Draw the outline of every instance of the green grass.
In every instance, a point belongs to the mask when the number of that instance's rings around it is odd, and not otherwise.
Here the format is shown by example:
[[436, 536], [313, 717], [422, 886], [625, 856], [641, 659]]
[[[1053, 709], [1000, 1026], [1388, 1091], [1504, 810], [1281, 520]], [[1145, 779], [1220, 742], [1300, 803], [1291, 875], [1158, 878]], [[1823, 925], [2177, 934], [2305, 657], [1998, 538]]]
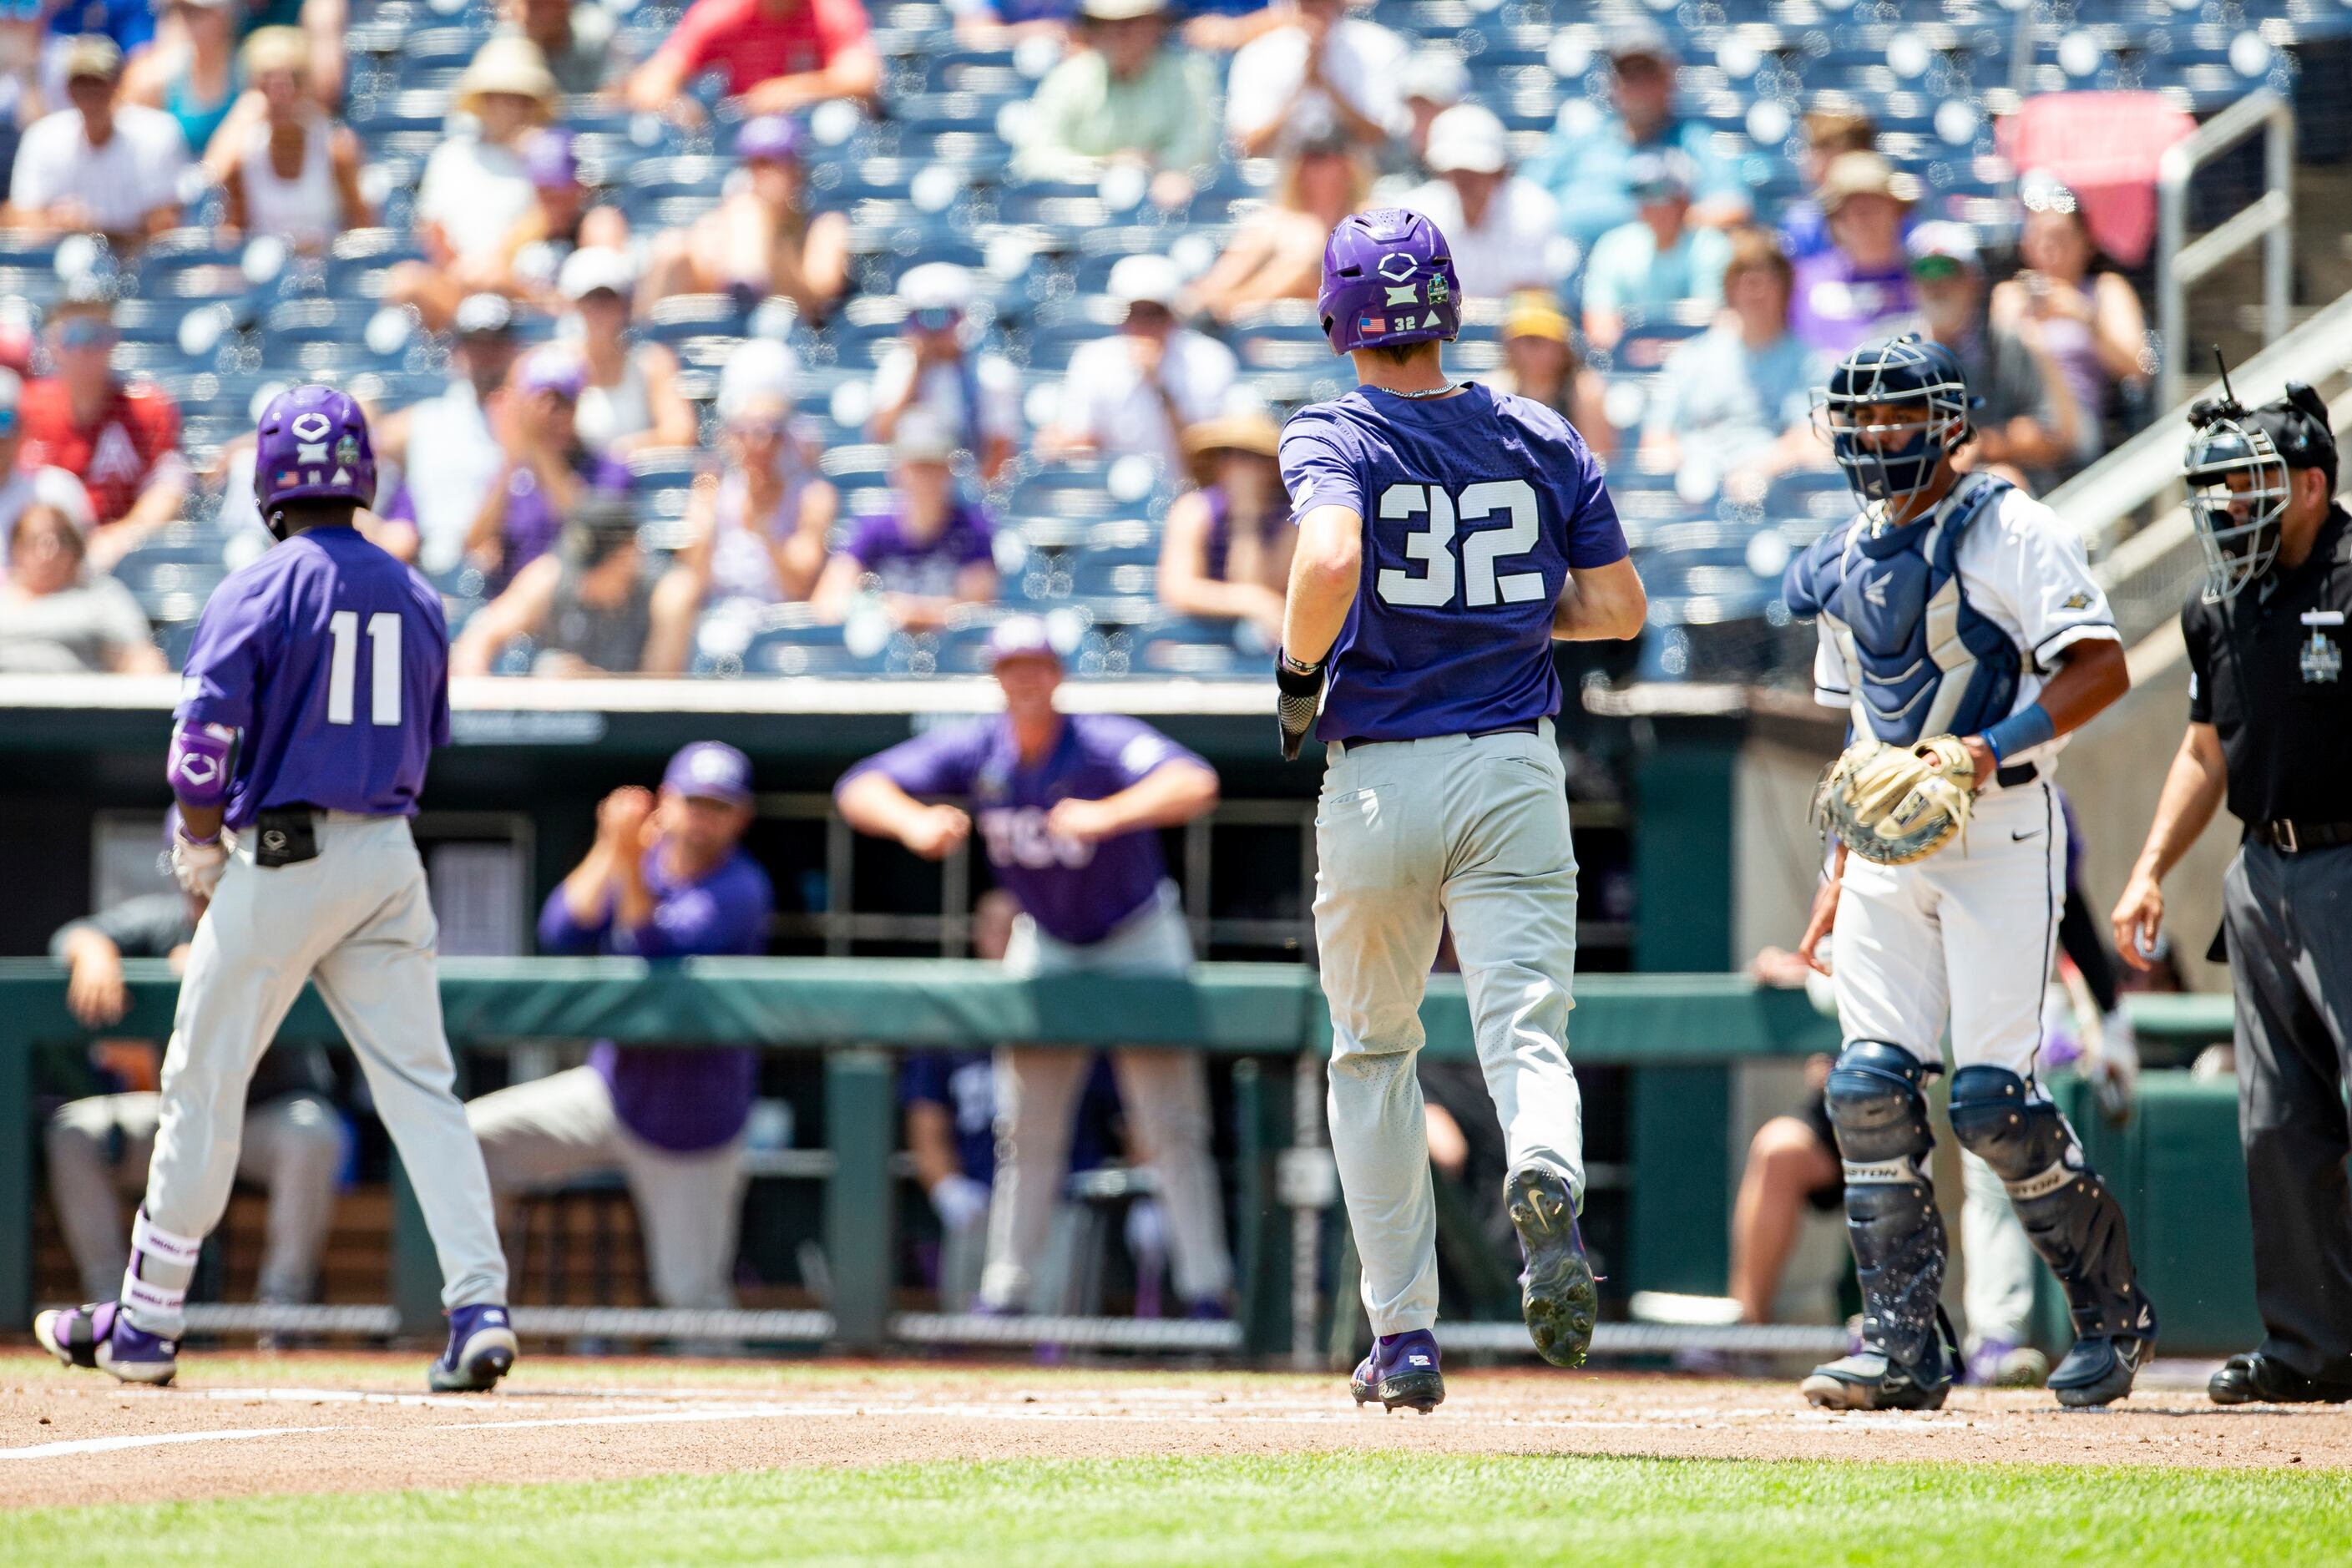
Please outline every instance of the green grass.
[[869, 1563], [1102, 1568], [1150, 1564], [1528, 1564], [1968, 1565], [2343, 1563], [2352, 1537], [2352, 1476], [2326, 1472], [1336, 1455], [1276, 1458], [913, 1464], [865, 1469], [795, 1469], [590, 1484], [352, 1496], [297, 1496], [134, 1508], [47, 1510], [0, 1515], [0, 1562], [61, 1568], [81, 1563], [431, 1564]]

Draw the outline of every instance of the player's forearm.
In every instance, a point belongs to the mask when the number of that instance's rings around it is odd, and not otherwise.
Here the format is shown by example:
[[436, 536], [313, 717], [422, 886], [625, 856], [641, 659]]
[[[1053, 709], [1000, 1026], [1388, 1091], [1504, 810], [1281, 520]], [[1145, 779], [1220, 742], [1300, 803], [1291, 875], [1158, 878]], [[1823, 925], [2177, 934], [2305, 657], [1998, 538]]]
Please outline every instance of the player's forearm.
[[2110, 637], [2077, 642], [2064, 653], [2061, 665], [2040, 693], [2039, 704], [2049, 715], [2053, 733], [2062, 736], [2079, 729], [2129, 691], [2130, 680], [2127, 660], [2121, 642]]
[[1339, 637], [1360, 591], [1362, 565], [1362, 517], [1349, 507], [1328, 506], [1315, 509], [1302, 521], [1289, 579], [1284, 616], [1284, 650], [1297, 663], [1310, 665], [1325, 659]]
[[955, 1145], [950, 1117], [944, 1107], [926, 1101], [916, 1101], [908, 1106], [906, 1125], [908, 1152], [919, 1184], [927, 1192], [947, 1178], [963, 1173]]
[[644, 945], [641, 935], [651, 929], [656, 903], [644, 875], [641, 855], [632, 846], [616, 847], [613, 852], [614, 915], [616, 925], [640, 938], [640, 951]]
[[856, 830], [876, 837], [903, 840], [925, 808], [891, 779], [878, 772], [868, 772], [847, 782], [836, 793], [836, 805], [845, 821]]
[[1171, 762], [1163, 764], [1135, 784], [1098, 802], [1098, 807], [1114, 817], [1114, 834], [1178, 826], [1194, 820], [1215, 805], [1221, 790], [1216, 773], [1208, 768], [1183, 762]]
[[2217, 734], [2210, 725], [2191, 723], [2168, 770], [2151, 826], [2136, 865], [2136, 871], [2160, 882], [2204, 832], [2226, 795], [2227, 776]]
[[[608, 847], [600, 841], [560, 886], [562, 910], [577, 933], [601, 928], [608, 914], [614, 855]], [[543, 944], [551, 935], [564, 941], [573, 933], [542, 928]]]
[[1639, 634], [1646, 619], [1646, 592], [1629, 557], [1602, 567], [1580, 570], [1572, 568], [1553, 612], [1552, 635], [1556, 641], [1626, 640]]

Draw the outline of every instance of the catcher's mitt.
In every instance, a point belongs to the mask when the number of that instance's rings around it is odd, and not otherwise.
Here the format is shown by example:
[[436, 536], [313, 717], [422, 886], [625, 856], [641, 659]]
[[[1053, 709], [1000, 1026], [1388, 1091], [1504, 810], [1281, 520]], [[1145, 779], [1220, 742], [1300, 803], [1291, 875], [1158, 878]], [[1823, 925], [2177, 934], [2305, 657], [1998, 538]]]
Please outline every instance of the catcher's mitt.
[[1875, 863], [1902, 866], [1922, 860], [1966, 832], [1976, 784], [1974, 765], [1959, 738], [1947, 734], [1927, 739], [1913, 749], [1865, 739], [1848, 748], [1826, 772], [1815, 794], [1813, 814], [1817, 827], [1836, 837], [1853, 853]]

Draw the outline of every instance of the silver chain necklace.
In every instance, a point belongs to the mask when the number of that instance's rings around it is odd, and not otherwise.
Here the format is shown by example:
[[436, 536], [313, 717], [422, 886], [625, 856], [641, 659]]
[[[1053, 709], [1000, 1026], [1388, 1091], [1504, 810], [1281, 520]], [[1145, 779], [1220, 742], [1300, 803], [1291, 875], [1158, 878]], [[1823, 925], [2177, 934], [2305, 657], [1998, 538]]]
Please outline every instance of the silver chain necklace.
[[1439, 388], [1414, 392], [1397, 391], [1382, 388], [1392, 395], [1408, 400], [1423, 400], [1444, 396], [1458, 389], [1459, 384], [1448, 382]]

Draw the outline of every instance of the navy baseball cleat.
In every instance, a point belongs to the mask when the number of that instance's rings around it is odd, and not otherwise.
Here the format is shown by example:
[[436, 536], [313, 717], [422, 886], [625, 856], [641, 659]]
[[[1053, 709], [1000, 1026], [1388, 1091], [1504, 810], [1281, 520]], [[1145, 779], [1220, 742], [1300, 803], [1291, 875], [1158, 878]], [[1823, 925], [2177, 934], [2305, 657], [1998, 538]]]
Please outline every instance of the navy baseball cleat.
[[1553, 1365], [1571, 1368], [1582, 1365], [1589, 1351], [1599, 1308], [1597, 1284], [1580, 1238], [1574, 1204], [1565, 1179], [1549, 1170], [1531, 1166], [1510, 1176], [1507, 1184], [1507, 1208], [1524, 1251], [1523, 1315], [1538, 1352]]
[[2152, 1356], [2155, 1340], [2121, 1335], [2082, 1336], [2049, 1376], [2046, 1384], [2062, 1405], [2079, 1408], [2102, 1406], [2129, 1395], [2137, 1373]]
[[1801, 1384], [1801, 1391], [1812, 1405], [1830, 1410], [1935, 1410], [1942, 1408], [1954, 1379], [1954, 1363], [1939, 1341], [1930, 1343], [1935, 1364], [1910, 1366], [1895, 1361], [1882, 1351], [1869, 1347], [1816, 1368]]
[[1358, 1406], [1379, 1401], [1389, 1411], [1404, 1405], [1428, 1415], [1444, 1397], [1439, 1349], [1431, 1331], [1423, 1330], [1377, 1337], [1372, 1350], [1359, 1365], [1351, 1379], [1351, 1393]]
[[176, 1372], [176, 1342], [142, 1331], [131, 1323], [116, 1301], [40, 1312], [32, 1326], [37, 1341], [66, 1365], [101, 1370], [122, 1381], [160, 1386], [172, 1383]]
[[457, 1308], [449, 1313], [450, 1339], [443, 1355], [428, 1369], [428, 1384], [434, 1392], [485, 1392], [493, 1387], [510, 1369], [518, 1354], [518, 1342], [510, 1325], [507, 1309], [501, 1305], [473, 1305]]

